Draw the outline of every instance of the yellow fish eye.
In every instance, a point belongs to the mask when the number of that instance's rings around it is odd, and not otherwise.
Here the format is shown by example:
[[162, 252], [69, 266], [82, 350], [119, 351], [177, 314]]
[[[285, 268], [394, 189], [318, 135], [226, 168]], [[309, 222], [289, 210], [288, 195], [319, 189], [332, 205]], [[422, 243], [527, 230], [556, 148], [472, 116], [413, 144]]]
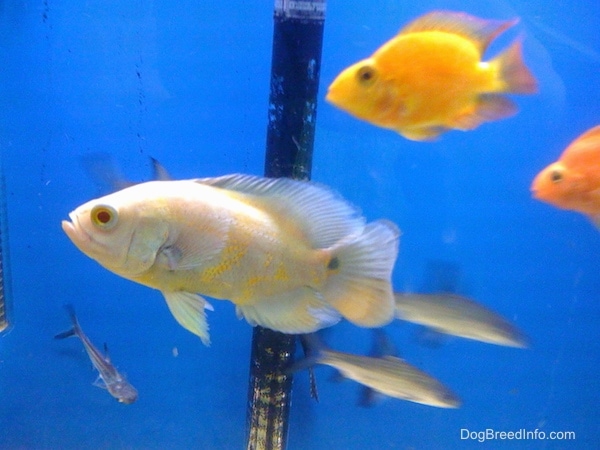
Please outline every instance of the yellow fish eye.
[[99, 228], [104, 230], [108, 230], [113, 228], [117, 224], [118, 220], [118, 215], [117, 211], [113, 208], [107, 205], [97, 205], [92, 209], [91, 214], [91, 220], [94, 225]]
[[369, 64], [365, 64], [359, 68], [356, 74], [356, 77], [360, 84], [367, 86], [372, 84], [376, 80], [377, 72], [373, 66]]

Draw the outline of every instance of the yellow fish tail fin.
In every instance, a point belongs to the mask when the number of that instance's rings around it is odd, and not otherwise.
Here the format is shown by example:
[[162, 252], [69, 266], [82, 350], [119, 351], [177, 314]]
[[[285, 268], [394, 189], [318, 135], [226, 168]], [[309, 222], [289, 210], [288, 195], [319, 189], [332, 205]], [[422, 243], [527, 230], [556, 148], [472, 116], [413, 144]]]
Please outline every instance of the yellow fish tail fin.
[[522, 52], [522, 43], [521, 39], [516, 39], [507, 49], [490, 61], [491, 65], [496, 66], [499, 84], [498, 92], [518, 94], [532, 94], [538, 92], [538, 85], [536, 79], [525, 65], [523, 61]]
[[168, 305], [169, 309], [179, 324], [186, 329], [199, 337], [206, 346], [210, 346], [209, 328], [207, 323], [205, 309], [213, 310], [212, 306], [202, 297], [198, 295], [188, 292], [178, 291], [176, 292], [162, 292]]
[[391, 273], [397, 257], [400, 231], [393, 223], [386, 221], [377, 221], [366, 226], [362, 234], [349, 237], [332, 248], [331, 258], [328, 267], [330, 273], [323, 289], [323, 298], [347, 319], [357, 325], [368, 327], [383, 326], [394, 318], [394, 301], [391, 285]]
[[401, 30], [399, 34], [404, 34], [427, 31], [440, 31], [464, 37], [475, 44], [482, 55], [489, 45], [495, 38], [506, 30], [519, 22], [518, 17], [508, 21], [491, 20], [481, 19], [462, 12], [442, 11], [434, 11], [416, 19]]
[[340, 320], [340, 314], [331, 307], [325, 303], [320, 294], [313, 289], [307, 287], [303, 287], [292, 291], [261, 299], [253, 304], [243, 305], [237, 305], [236, 310], [238, 318], [243, 318], [253, 326], [258, 325], [289, 334], [299, 334], [310, 333], [322, 328], [333, 325]]

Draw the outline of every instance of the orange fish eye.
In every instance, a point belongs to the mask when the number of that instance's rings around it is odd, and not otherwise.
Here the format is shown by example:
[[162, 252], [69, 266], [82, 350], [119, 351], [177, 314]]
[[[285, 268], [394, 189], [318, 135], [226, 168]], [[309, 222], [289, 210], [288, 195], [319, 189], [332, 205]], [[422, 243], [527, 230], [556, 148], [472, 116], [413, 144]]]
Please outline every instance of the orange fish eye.
[[367, 86], [371, 84], [375, 81], [377, 73], [374, 67], [369, 64], [366, 64], [359, 68], [356, 74], [357, 79], [360, 84]]
[[107, 205], [98, 205], [93, 208], [91, 212], [91, 220], [94, 225], [99, 228], [104, 230], [108, 230], [113, 228], [117, 224], [118, 220], [118, 215], [117, 211], [113, 208]]
[[551, 181], [554, 183], [558, 183], [562, 181], [563, 179], [563, 172], [557, 169], [551, 171], [550, 176]]

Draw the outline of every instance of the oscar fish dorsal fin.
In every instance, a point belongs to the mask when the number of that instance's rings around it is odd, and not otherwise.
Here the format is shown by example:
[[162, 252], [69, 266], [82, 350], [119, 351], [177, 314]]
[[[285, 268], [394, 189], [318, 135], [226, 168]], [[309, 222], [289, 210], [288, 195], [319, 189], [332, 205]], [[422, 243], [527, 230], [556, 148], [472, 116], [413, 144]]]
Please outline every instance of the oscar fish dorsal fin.
[[480, 54], [483, 54], [491, 42], [499, 35], [506, 30], [519, 22], [518, 18], [506, 21], [480, 19], [470, 15], [463, 13], [448, 11], [434, 11], [418, 18], [401, 29], [399, 33], [401, 35], [418, 32], [429, 31], [441, 31], [461, 36], [473, 42], [479, 50]]
[[326, 186], [307, 181], [299, 181], [286, 178], [266, 178], [250, 175], [235, 174], [214, 178], [197, 179], [196, 182], [231, 191], [234, 196], [238, 193], [244, 195], [238, 197], [243, 201], [271, 214], [277, 218], [284, 218], [298, 226], [307, 237], [313, 248], [327, 248], [333, 245], [346, 236], [360, 233], [364, 226], [364, 220], [357, 209], [346, 202], [337, 194]]

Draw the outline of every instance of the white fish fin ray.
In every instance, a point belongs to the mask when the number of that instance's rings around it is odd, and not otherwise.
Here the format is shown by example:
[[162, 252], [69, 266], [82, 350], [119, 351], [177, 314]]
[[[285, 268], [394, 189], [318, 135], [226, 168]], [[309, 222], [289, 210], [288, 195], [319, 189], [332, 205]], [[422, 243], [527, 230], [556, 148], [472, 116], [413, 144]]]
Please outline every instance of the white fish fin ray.
[[244, 200], [253, 204], [278, 218], [283, 218], [300, 227], [309, 240], [313, 248], [328, 248], [347, 235], [360, 232], [364, 226], [364, 220], [360, 215], [360, 211], [341, 198], [337, 193], [325, 186], [314, 182], [293, 180], [286, 178], [265, 178], [249, 175], [235, 174], [222, 177], [199, 179], [196, 182], [240, 193], [246, 196]]
[[108, 387], [103, 378], [99, 375], [96, 379], [92, 384], [96, 387], [107, 390], [108, 388]]
[[518, 18], [506, 21], [482, 19], [475, 17], [465, 13], [446, 11], [435, 11], [419, 17], [401, 29], [399, 34], [406, 34], [427, 31], [440, 31], [461, 36], [472, 41], [477, 47], [482, 55], [489, 45], [496, 37], [509, 28], [515, 25], [519, 22]]
[[386, 397], [383, 393], [379, 392], [372, 388], [362, 385], [361, 392], [357, 403], [359, 407], [369, 408], [374, 406], [378, 403], [384, 400]]
[[102, 193], [115, 192], [135, 184], [124, 176], [112, 156], [107, 153], [98, 152], [81, 156], [79, 161], [84, 170], [96, 185]]
[[448, 331], [437, 327], [423, 325], [419, 325], [416, 330], [415, 337], [418, 344], [424, 347], [433, 349], [442, 347], [444, 345], [450, 340], [451, 340], [453, 335], [449, 334]]
[[259, 325], [274, 330], [290, 334], [297, 334], [308, 333], [336, 324], [340, 319], [340, 315], [322, 300], [321, 295], [309, 287], [303, 287], [293, 291], [262, 299], [251, 305], [239, 305], [236, 309], [237, 317], [242, 317], [253, 326]]
[[402, 358], [396, 356], [390, 355], [384, 355], [386, 356], [382, 356], [381, 359], [386, 360], [390, 362], [397, 363], [406, 363], [406, 361]]
[[210, 346], [209, 328], [206, 316], [205, 309], [213, 310], [212, 306], [202, 297], [196, 294], [181, 291], [175, 292], [162, 292], [164, 296], [170, 311], [180, 325], [192, 333], [200, 337], [204, 345]]
[[109, 353], [109, 350], [107, 345], [106, 342], [103, 344], [104, 352], [103, 358], [106, 362], [110, 363], [111, 361]]
[[169, 181], [174, 180], [168, 171], [156, 158], [150, 157], [152, 169], [152, 179], [162, 181]]
[[399, 355], [398, 351], [395, 346], [391, 339], [384, 329], [380, 328], [376, 328], [372, 330], [373, 341], [371, 350], [369, 356], [374, 357], [393, 356], [397, 356]]
[[394, 223], [387, 221], [379, 221], [366, 225], [363, 235], [350, 237], [342, 241], [332, 249], [332, 261], [337, 260], [336, 268], [332, 268], [323, 290], [324, 299], [347, 319], [357, 325], [365, 327], [379, 327], [388, 323], [394, 318], [395, 304], [391, 284], [391, 274], [397, 257], [400, 232]]
[[[235, 310], [236, 316], [238, 320], [243, 320], [244, 318], [243, 312], [238, 305], [237, 307], [236, 305]], [[248, 322], [251, 326], [255, 326], [258, 324], [248, 321]]]
[[310, 369], [315, 365], [319, 364], [319, 359], [317, 355], [311, 355], [293, 363], [292, 365], [285, 370], [285, 373], [289, 375], [303, 370]]

